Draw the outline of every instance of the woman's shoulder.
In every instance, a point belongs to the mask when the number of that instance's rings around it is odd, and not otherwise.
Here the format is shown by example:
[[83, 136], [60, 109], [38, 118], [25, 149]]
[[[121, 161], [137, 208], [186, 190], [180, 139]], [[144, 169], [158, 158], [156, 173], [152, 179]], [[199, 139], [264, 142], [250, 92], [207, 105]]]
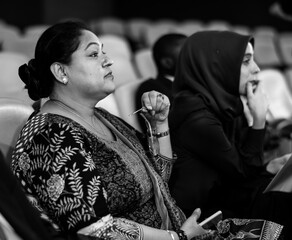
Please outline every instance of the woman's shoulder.
[[210, 109], [206, 108], [191, 112], [188, 116], [186, 120], [186, 122], [190, 123], [193, 125], [205, 126], [210, 125], [221, 125], [221, 121], [219, 119]]
[[42, 113], [38, 112], [31, 115], [21, 130], [17, 144], [25, 145], [27, 142], [31, 142], [35, 137], [47, 131], [47, 133], [54, 131], [54, 132], [61, 131], [68, 131], [71, 127], [72, 129], [72, 120], [69, 119], [60, 115], [49, 113]]
[[32, 114], [25, 124], [23, 128], [24, 132], [26, 130], [35, 133], [44, 128], [45, 126], [55, 124], [59, 124], [60, 126], [60, 123], [67, 124], [70, 122], [71, 122], [69, 118], [56, 114], [50, 113], [46, 113], [39, 112]]

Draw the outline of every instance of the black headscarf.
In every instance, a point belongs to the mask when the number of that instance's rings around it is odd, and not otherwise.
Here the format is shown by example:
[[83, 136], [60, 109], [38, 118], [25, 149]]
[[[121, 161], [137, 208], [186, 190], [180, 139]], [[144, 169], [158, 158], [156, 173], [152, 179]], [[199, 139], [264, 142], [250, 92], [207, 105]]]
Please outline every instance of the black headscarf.
[[252, 37], [243, 35], [228, 31], [202, 31], [191, 35], [185, 42], [180, 54], [177, 64], [175, 79], [173, 85], [173, 89], [175, 96], [174, 106], [177, 112], [178, 106], [184, 115], [193, 111], [198, 110], [204, 106], [209, 108], [222, 120], [232, 120], [243, 113], [243, 107], [239, 93], [239, 85], [241, 66], [248, 42], [253, 45], [254, 41]]

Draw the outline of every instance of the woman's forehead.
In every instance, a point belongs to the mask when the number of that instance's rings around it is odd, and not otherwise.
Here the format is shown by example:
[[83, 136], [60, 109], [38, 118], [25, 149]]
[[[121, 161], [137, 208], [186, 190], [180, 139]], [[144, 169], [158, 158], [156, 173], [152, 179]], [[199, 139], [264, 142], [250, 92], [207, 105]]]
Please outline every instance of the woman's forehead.
[[247, 45], [245, 53], [253, 53], [253, 47], [251, 43], [249, 42]]
[[93, 45], [102, 46], [102, 44], [99, 38], [92, 32], [87, 30], [83, 30], [82, 33], [82, 35], [80, 37], [80, 44], [79, 48], [83, 48], [84, 49], [88, 48], [88, 46]]

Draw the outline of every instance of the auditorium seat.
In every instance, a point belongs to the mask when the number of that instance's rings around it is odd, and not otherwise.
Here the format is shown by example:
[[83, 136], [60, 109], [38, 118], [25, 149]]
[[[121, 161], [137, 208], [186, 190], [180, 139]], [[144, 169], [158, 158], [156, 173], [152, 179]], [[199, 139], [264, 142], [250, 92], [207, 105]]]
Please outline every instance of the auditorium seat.
[[152, 78], [156, 77], [157, 73], [157, 69], [152, 56], [152, 50], [149, 48], [142, 48], [144, 49], [137, 50], [134, 54], [134, 62], [138, 72], [140, 78], [143, 79]]
[[14, 98], [22, 101], [29, 104], [31, 104], [34, 102], [29, 98], [26, 88], [25, 90], [25, 85], [19, 77], [18, 74], [18, 70], [19, 66], [23, 64], [28, 62], [28, 57], [23, 54], [12, 52], [6, 52], [2, 51], [4, 52], [0, 52], [0, 87], [0, 97], [5, 97]]
[[122, 57], [128, 60], [132, 60], [132, 51], [129, 43], [125, 37], [111, 34], [101, 34], [98, 36], [103, 45], [103, 49], [110, 58], [117, 57]]
[[290, 32], [283, 32], [278, 34], [278, 42], [279, 50], [282, 60], [286, 67], [291, 67], [292, 65], [292, 31]]
[[114, 94], [116, 98], [120, 113], [120, 117], [135, 128], [141, 131], [138, 120], [137, 115], [129, 115], [132, 113], [136, 110], [135, 107], [135, 96], [138, 86], [142, 83], [138, 81], [132, 81], [134, 82], [129, 82], [122, 85], [121, 85], [117, 88], [116, 89]]
[[269, 101], [269, 110], [267, 119], [270, 123], [281, 119], [291, 119], [292, 115], [292, 95], [289, 88], [287, 81], [283, 72], [275, 68], [266, 68], [258, 73], [258, 78], [262, 81], [264, 89], [267, 94]]
[[10, 164], [12, 152], [15, 146], [19, 134], [21, 129], [33, 111], [33, 107], [20, 101], [15, 99], [9, 98], [4, 98], [0, 97], [0, 148], [8, 164]]

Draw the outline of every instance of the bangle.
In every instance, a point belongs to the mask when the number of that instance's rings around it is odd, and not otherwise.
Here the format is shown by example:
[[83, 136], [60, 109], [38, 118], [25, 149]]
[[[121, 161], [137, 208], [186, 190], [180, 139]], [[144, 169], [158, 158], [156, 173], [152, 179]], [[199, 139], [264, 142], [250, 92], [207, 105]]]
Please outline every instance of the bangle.
[[152, 134], [158, 138], [164, 137], [169, 135], [170, 131], [169, 133], [169, 128], [167, 131], [163, 132], [155, 132]]
[[168, 230], [166, 230], [171, 237], [172, 240], [175, 240], [175, 238], [172, 232]]
[[188, 239], [184, 231], [180, 229], [176, 231], [177, 234], [179, 238], [179, 240], [188, 240]]

